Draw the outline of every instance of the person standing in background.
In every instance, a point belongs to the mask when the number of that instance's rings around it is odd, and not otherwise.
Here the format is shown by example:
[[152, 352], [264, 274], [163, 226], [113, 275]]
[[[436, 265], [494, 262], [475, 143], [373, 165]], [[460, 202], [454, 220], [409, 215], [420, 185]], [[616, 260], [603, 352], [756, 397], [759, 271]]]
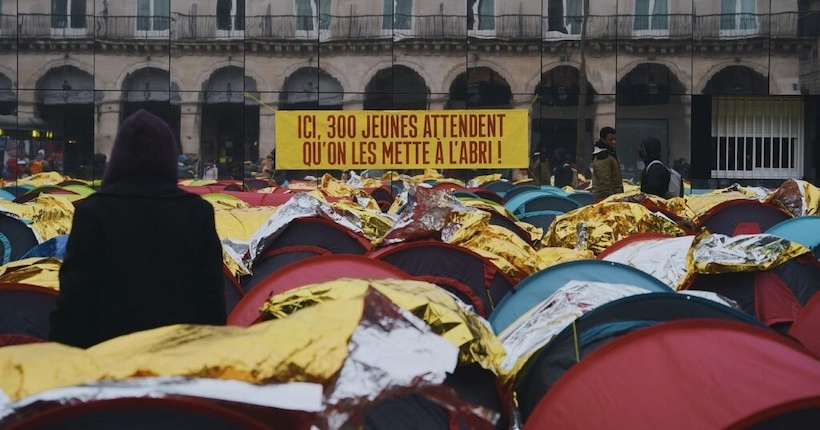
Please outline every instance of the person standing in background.
[[670, 177], [670, 173], [664, 164], [660, 162], [661, 152], [661, 143], [659, 139], [653, 137], [649, 137], [642, 140], [639, 150], [639, 155], [644, 161], [644, 168], [641, 175], [641, 192], [654, 195], [665, 198], [669, 187]]
[[592, 189], [592, 193], [595, 200], [601, 200], [612, 195], [624, 192], [620, 163], [616, 154], [616, 130], [611, 127], [605, 127], [600, 130], [599, 139], [595, 144], [593, 151], [593, 159], [590, 167], [591, 171]]
[[77, 204], [64, 260], [59, 273], [60, 290], [55, 309], [51, 314], [49, 340], [85, 348], [115, 337], [139, 331], [175, 324], [226, 324], [226, 314], [222, 272], [222, 248], [216, 232], [213, 207], [197, 195], [182, 190], [178, 185], [177, 146], [170, 128], [163, 120], [142, 109], [123, 121], [102, 178], [101, 189]]
[[203, 176], [203, 180], [218, 180], [218, 169], [216, 165], [214, 160], [209, 160], [206, 165]]
[[547, 152], [544, 150], [533, 152], [529, 168], [531, 174], [535, 185], [551, 185], [551, 171]]

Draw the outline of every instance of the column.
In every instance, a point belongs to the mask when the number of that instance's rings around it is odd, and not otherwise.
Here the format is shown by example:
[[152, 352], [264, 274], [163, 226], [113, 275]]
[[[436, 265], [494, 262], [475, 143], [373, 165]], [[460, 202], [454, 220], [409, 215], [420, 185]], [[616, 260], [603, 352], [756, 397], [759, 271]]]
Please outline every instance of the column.
[[37, 109], [35, 95], [35, 90], [18, 90], [17, 109], [17, 114], [18, 118], [29, 118], [37, 116], [36, 113]]
[[181, 104], [180, 115], [180, 134], [179, 138], [183, 154], [194, 155], [202, 161], [203, 155], [201, 152], [201, 142], [200, 117], [201, 111], [199, 101], [186, 101]]
[[273, 150], [276, 146], [275, 137], [275, 112], [262, 105], [259, 111], [259, 156], [263, 158]]
[[106, 157], [110, 157], [116, 135], [118, 130], [120, 119], [120, 108], [121, 104], [119, 100], [104, 100], [95, 104], [95, 116], [94, 153], [104, 153]]

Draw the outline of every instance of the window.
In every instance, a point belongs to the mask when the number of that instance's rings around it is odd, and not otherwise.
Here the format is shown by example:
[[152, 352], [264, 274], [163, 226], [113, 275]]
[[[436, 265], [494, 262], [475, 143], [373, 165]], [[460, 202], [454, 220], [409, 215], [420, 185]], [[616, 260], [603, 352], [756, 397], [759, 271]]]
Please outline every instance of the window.
[[64, 36], [77, 35], [81, 35], [86, 33], [86, 0], [51, 0], [51, 26], [53, 34]]
[[331, 17], [330, 13], [331, 7], [331, 0], [296, 0], [296, 37], [327, 39], [329, 35]]
[[136, 29], [139, 35], [150, 37], [167, 37], [169, 34], [170, 15], [169, 0], [137, 0], [137, 12]]
[[720, 32], [721, 36], [736, 36], [747, 35], [756, 33], [758, 26], [756, 12], [756, 0], [721, 0]]
[[382, 27], [384, 35], [393, 35], [391, 33], [408, 34], [412, 27], [413, 0], [384, 0], [384, 7]]
[[668, 0], [636, 0], [636, 11], [634, 21], [634, 30], [636, 35], [651, 35], [663, 36], [668, 35], [669, 25]]
[[467, 5], [467, 12], [468, 34], [475, 36], [495, 36], [495, 11], [494, 0], [468, 0]]
[[803, 170], [803, 129], [804, 123], [803, 102], [799, 98], [785, 97], [735, 97], [719, 96], [712, 99], [712, 146], [714, 153], [711, 174], [712, 178], [744, 179], [783, 179], [800, 177]]
[[241, 37], [244, 35], [245, 23], [245, 0], [217, 0], [216, 20], [218, 35], [226, 37]]
[[581, 31], [581, 27], [583, 20], [583, 4], [582, 0], [548, 0], [547, 13], [547, 37], [552, 38], [579, 38]]

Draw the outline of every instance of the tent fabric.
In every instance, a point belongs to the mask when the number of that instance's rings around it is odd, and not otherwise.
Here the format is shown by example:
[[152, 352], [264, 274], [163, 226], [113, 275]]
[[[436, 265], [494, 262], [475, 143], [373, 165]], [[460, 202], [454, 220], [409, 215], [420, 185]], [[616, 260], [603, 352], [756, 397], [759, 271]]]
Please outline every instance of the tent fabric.
[[22, 259], [37, 257], [54, 257], [63, 260], [65, 256], [67, 240], [69, 235], [65, 234], [54, 237], [32, 248], [24, 254], [21, 258]]
[[239, 281], [242, 289], [246, 293], [252, 291], [258, 283], [270, 274], [290, 264], [304, 259], [331, 254], [328, 250], [317, 246], [307, 245], [295, 245], [291, 246], [287, 246], [268, 251], [258, 258], [253, 267], [253, 273], [250, 275], [242, 276]]
[[548, 298], [563, 285], [572, 280], [633, 285], [651, 292], [672, 292], [670, 288], [654, 277], [637, 269], [618, 263], [595, 260], [579, 260], [559, 264], [540, 271], [524, 279], [516, 285], [514, 291], [501, 301], [490, 316], [489, 320], [495, 332], [499, 333], [508, 327], [533, 306]]
[[267, 275], [256, 284], [255, 288], [246, 294], [228, 317], [228, 325], [248, 326], [254, 323], [259, 317], [259, 310], [266, 302], [270, 296], [306, 285], [344, 278], [395, 279], [409, 279], [409, 275], [392, 265], [363, 256], [351, 255], [326, 255], [291, 263]]
[[746, 313], [755, 317], [759, 320], [771, 324], [788, 324], [794, 321], [800, 311], [820, 290], [820, 263], [810, 254], [805, 254], [766, 271], [710, 274], [697, 274], [685, 289], [709, 291], [722, 295], [736, 302]]
[[23, 284], [6, 284], [0, 284], [0, 334], [8, 334], [25, 335], [47, 340], [50, 327], [50, 313], [56, 306], [57, 291], [48, 288]]
[[508, 207], [514, 214], [521, 214], [536, 211], [554, 210], [566, 213], [579, 208], [581, 205], [575, 200], [559, 195], [547, 194], [543, 194], [530, 197], [515, 208], [511, 202]]
[[820, 366], [816, 360], [796, 344], [770, 331], [738, 322], [711, 320], [688, 320], [660, 324], [633, 332], [609, 343], [587, 356], [565, 374], [539, 402], [526, 422], [525, 430], [550, 428], [579, 429], [608, 428], [719, 429], [786, 403], [820, 396]]
[[757, 226], [757, 232], [763, 232], [781, 222], [792, 218], [791, 214], [773, 205], [754, 200], [742, 199], [736, 199], [723, 202], [713, 207], [697, 219], [696, 223], [698, 228], [707, 228], [710, 232], [733, 236], [749, 230], [751, 224]]
[[757, 321], [742, 312], [700, 297], [677, 293], [649, 293], [622, 298], [602, 305], [577, 318], [574, 324], [565, 328], [537, 353], [533, 355], [517, 378], [515, 387], [518, 397], [520, 411], [524, 420], [533, 412], [538, 402], [565, 373], [576, 364], [576, 351], [575, 338], [580, 339], [577, 351], [581, 360], [599, 347], [625, 334], [663, 322], [687, 319], [696, 319], [707, 318], [741, 322], [762, 327]]
[[820, 216], [801, 216], [783, 221], [767, 229], [766, 233], [799, 243], [812, 250], [816, 256], [820, 257]]
[[798, 340], [820, 360], [820, 294], [816, 294], [803, 308], [791, 327], [789, 331], [790, 335]]
[[223, 264], [223, 290], [225, 298], [225, 303], [226, 315], [230, 313], [237, 305], [244, 295], [244, 293], [238, 281], [227, 266]]
[[55, 429], [92, 429], [113, 428], [131, 430], [150, 428], [156, 430], [191, 428], [214, 430], [225, 430], [241, 428], [250, 430], [257, 429], [286, 428], [268, 424], [241, 413], [234, 408], [223, 407], [211, 400], [189, 397], [167, 397], [161, 398], [139, 397], [132, 398], [96, 399], [86, 402], [55, 406], [13, 424], [8, 429], [22, 430], [28, 428]]
[[15, 218], [5, 213], [0, 213], [0, 260], [0, 264], [5, 264], [22, 258], [25, 253], [39, 244], [34, 232], [24, 221]]
[[568, 195], [567, 197], [577, 202], [580, 206], [584, 206], [593, 204], [594, 200], [593, 196], [590, 192], [582, 191], [577, 191]]
[[332, 221], [319, 217], [294, 218], [272, 241], [265, 240], [266, 246], [264, 250], [258, 250], [263, 253], [269, 249], [295, 245], [311, 245], [321, 247], [334, 254], [348, 254], [363, 255], [371, 249], [372, 245], [368, 239], [349, 230]]
[[[403, 270], [412, 276], [432, 276], [444, 278], [450, 278], [470, 287], [475, 295], [480, 299], [480, 307], [489, 313], [503, 298], [508, 292], [512, 291], [514, 283], [511, 279], [488, 259], [468, 249], [459, 246], [437, 241], [423, 241], [399, 243], [375, 250], [368, 254], [369, 257], [386, 262]], [[464, 295], [449, 285], [438, 285], [463, 299]], [[467, 301], [469, 305], [477, 306], [475, 301]], [[486, 318], [488, 314], [481, 315]]]

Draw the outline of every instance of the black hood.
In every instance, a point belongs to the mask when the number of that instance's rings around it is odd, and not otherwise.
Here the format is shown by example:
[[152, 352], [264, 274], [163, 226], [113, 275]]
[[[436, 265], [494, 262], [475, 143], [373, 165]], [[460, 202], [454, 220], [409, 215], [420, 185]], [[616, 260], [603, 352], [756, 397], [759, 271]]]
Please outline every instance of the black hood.
[[647, 138], [642, 141], [641, 145], [643, 149], [642, 153], [642, 157], [645, 163], [649, 164], [648, 163], [654, 160], [660, 160], [661, 156], [661, 143], [659, 139], [655, 138]]

